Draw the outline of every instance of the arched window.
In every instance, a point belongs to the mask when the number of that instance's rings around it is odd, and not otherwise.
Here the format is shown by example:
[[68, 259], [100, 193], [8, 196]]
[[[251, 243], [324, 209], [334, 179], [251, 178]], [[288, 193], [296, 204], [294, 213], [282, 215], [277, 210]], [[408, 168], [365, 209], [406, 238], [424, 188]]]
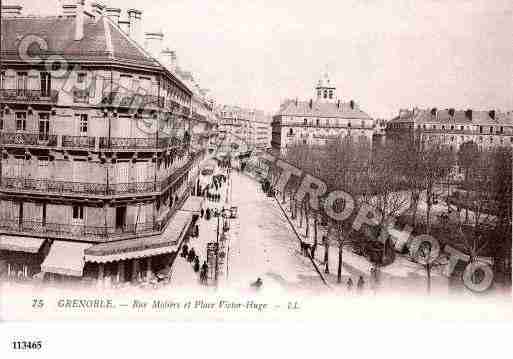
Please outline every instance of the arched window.
[[328, 91], [326, 90], [324, 90], [324, 95], [323, 96], [325, 100], [328, 96]]

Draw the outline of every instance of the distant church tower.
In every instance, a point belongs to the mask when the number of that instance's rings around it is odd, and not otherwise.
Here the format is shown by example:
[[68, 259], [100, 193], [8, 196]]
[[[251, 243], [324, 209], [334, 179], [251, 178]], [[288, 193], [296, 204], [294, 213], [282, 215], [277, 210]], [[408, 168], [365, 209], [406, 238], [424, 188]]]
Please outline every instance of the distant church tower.
[[316, 97], [317, 101], [324, 102], [336, 102], [336, 89], [335, 85], [331, 83], [328, 73], [325, 73], [318, 82], [316, 88], [315, 87], [316, 93]]

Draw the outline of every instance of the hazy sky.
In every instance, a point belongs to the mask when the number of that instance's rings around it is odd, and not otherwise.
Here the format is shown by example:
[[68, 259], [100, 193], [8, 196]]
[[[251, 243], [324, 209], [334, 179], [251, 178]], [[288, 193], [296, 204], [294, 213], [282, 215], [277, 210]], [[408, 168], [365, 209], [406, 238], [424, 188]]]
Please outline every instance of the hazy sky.
[[[440, 107], [513, 110], [513, 0], [351, 0], [343, 1], [253, 0], [249, 1], [225, 0], [111, 0], [103, 2], [112, 7], [142, 9], [144, 31], [162, 30], [165, 34], [165, 44], [177, 51], [179, 64], [192, 72], [203, 87], [210, 88], [219, 103], [249, 105], [274, 113], [284, 98], [309, 99], [314, 96], [313, 86], [326, 68], [337, 85], [338, 96], [344, 100], [354, 99], [372, 116], [390, 117], [403, 107]], [[58, 0], [22, 0], [27, 13], [53, 13], [60, 5]]]

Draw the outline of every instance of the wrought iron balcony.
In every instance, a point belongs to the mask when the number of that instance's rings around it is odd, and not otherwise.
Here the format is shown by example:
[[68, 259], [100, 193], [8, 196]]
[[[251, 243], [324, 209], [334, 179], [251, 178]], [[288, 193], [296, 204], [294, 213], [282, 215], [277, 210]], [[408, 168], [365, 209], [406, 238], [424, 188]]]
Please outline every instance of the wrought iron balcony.
[[145, 108], [159, 108], [164, 107], [164, 97], [160, 96], [148, 95], [143, 95], [135, 93], [109, 92], [104, 94], [100, 105], [140, 109]]
[[62, 136], [62, 147], [79, 148], [94, 149], [95, 145], [95, 139], [94, 137], [84, 136], [71, 136], [66, 135]]
[[57, 135], [52, 135], [45, 133], [14, 132], [0, 132], [0, 140], [2, 144], [7, 145], [20, 145], [43, 146], [57, 146]]
[[134, 138], [112, 137], [111, 138], [105, 137], [101, 137], [99, 140], [99, 147], [102, 149], [145, 149], [166, 148], [170, 146], [174, 147], [181, 145], [183, 141], [176, 137], [162, 137], [157, 139], [153, 137], [151, 138]]
[[132, 236], [138, 234], [144, 234], [155, 233], [161, 230], [163, 222], [150, 221], [134, 224], [126, 224], [122, 226], [115, 227], [109, 226], [93, 226], [82, 224], [44, 223], [40, 220], [24, 219], [21, 222], [17, 219], [0, 219], [0, 231], [11, 233], [28, 233], [36, 235], [52, 236], [81, 239], [86, 238], [92, 240], [105, 241], [110, 238], [118, 240], [123, 237]]
[[0, 89], [0, 100], [3, 102], [7, 102], [14, 103], [18, 102], [31, 103], [49, 103], [56, 104], [58, 101], [58, 90], [44, 91], [39, 90], [19, 89]]
[[3, 189], [30, 191], [43, 192], [64, 193], [87, 194], [105, 195], [107, 192], [107, 185], [100, 183], [90, 183], [66, 181], [59, 181], [44, 179], [39, 179], [23, 178], [19, 177], [15, 178], [11, 177], [3, 177], [1, 185]]

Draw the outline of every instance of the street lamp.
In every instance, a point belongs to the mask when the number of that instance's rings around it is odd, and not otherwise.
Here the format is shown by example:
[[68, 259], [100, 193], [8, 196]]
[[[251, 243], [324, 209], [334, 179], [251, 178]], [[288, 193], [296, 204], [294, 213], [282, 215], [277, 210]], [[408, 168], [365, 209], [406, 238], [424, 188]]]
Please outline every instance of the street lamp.
[[220, 213], [217, 217], [217, 223], [216, 240], [217, 246], [216, 255], [215, 274], [215, 278], [216, 284], [217, 286], [218, 278], [218, 273], [219, 253], [219, 235], [220, 219], [221, 215], [225, 220], [228, 216], [227, 213], [230, 213], [228, 209], [223, 208]]

